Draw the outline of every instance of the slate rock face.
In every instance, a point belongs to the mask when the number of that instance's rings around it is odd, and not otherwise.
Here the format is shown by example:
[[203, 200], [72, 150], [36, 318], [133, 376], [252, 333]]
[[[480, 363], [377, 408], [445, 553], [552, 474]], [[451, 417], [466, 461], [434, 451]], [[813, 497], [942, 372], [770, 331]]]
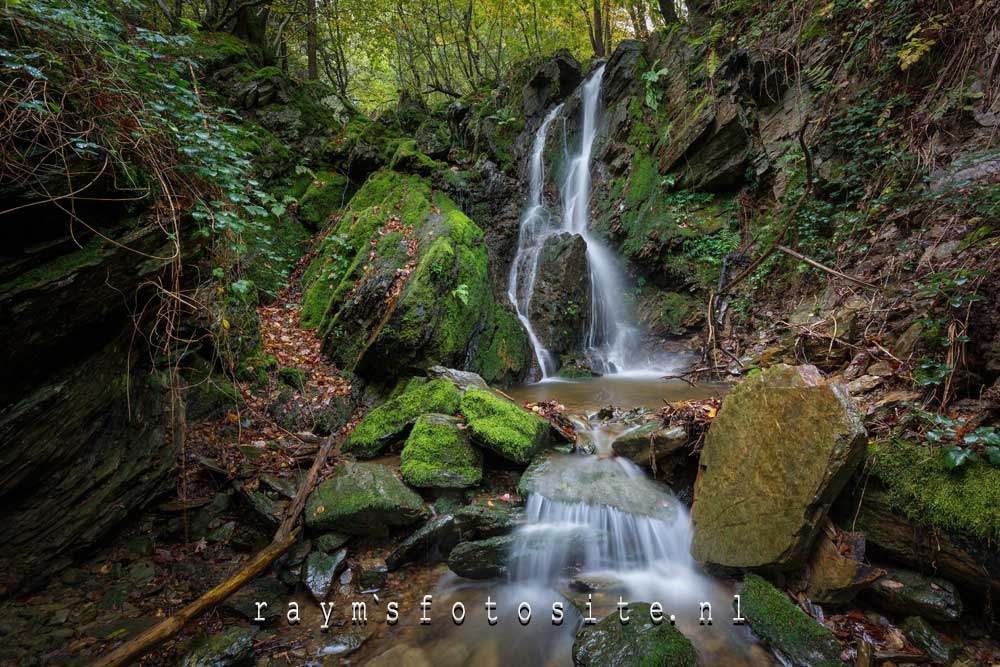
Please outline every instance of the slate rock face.
[[865, 454], [865, 434], [858, 411], [842, 386], [823, 384], [817, 370], [811, 366], [791, 366], [780, 364], [744, 381], [727, 396], [708, 433], [701, 459], [692, 517], [694, 532], [692, 555], [701, 562], [727, 567], [784, 571], [803, 565], [823, 517]]

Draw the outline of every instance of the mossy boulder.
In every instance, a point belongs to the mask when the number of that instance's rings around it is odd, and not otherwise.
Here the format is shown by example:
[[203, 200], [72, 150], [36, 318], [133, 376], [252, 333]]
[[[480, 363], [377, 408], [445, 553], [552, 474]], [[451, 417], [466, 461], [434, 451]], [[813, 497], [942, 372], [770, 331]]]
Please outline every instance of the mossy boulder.
[[579, 667], [651, 667], [659, 665], [674, 667], [696, 667], [698, 660], [697, 654], [691, 642], [672, 624], [664, 617], [660, 624], [655, 624], [650, 617], [650, 605], [643, 602], [629, 603], [627, 614], [629, 621], [623, 624], [618, 613], [610, 614], [594, 625], [585, 625], [579, 632], [573, 645], [573, 663]]
[[478, 484], [482, 478], [482, 454], [470, 444], [468, 435], [460, 419], [443, 414], [425, 414], [417, 419], [402, 451], [401, 458], [401, 470], [404, 480], [412, 486], [424, 488], [466, 488]]
[[336, 172], [319, 172], [308, 183], [306, 188], [299, 198], [299, 216], [305, 225], [312, 229], [319, 229], [323, 227], [335, 212], [345, 205], [350, 198], [352, 187], [348, 178]]
[[470, 387], [463, 396], [459, 408], [476, 442], [515, 463], [526, 464], [550, 442], [550, 425], [546, 420], [524, 409], [513, 402], [491, 391]]
[[958, 470], [947, 469], [940, 452], [906, 440], [875, 441], [869, 448], [870, 469], [884, 484], [887, 497], [892, 507], [914, 521], [934, 528], [963, 533], [989, 540], [1000, 540], [1000, 470], [983, 460], [968, 462]]
[[445, 195], [432, 189], [429, 181], [419, 176], [386, 171], [373, 175], [357, 193], [324, 239], [304, 276], [305, 291], [301, 321], [305, 328], [317, 328], [324, 341], [323, 350], [341, 367], [389, 386], [403, 373], [436, 365], [459, 367], [468, 359], [478, 335], [480, 344], [488, 347], [496, 343], [481, 336], [497, 306], [489, 280], [487, 252], [482, 230]]
[[751, 574], [746, 576], [739, 590], [740, 600], [740, 612], [757, 636], [769, 645], [782, 659], [782, 663], [791, 667], [841, 667], [841, 646], [831, 631], [803, 611], [767, 581], [756, 575]]
[[455, 385], [447, 380], [433, 380], [415, 386], [369, 412], [357, 426], [343, 446], [343, 450], [363, 458], [371, 458], [380, 454], [394, 442], [401, 440], [411, 428], [415, 420], [422, 414], [433, 413], [452, 415], [458, 410], [463, 395]]
[[865, 433], [859, 412], [841, 385], [824, 384], [815, 367], [779, 364], [743, 381], [727, 396], [705, 439], [692, 514], [694, 537], [691, 550], [696, 560], [720, 566], [779, 571], [793, 569], [804, 564], [824, 516], [865, 455]]
[[392, 527], [409, 526], [428, 515], [422, 499], [399, 479], [389, 467], [380, 464], [346, 462], [340, 465], [333, 477], [320, 484], [308, 497], [305, 512], [307, 529], [316, 532], [335, 531], [348, 534], [385, 536]]
[[397, 148], [390, 162], [390, 168], [398, 171], [419, 174], [425, 176], [429, 176], [439, 171], [446, 169], [447, 165], [431, 158], [419, 150], [415, 140], [407, 140], [399, 143]]
[[249, 628], [236, 626], [212, 635], [201, 635], [192, 640], [188, 653], [179, 662], [180, 667], [247, 667], [253, 664], [253, 633]]
[[507, 574], [511, 550], [515, 537], [508, 535], [479, 540], [462, 542], [453, 548], [449, 554], [448, 565], [451, 570], [460, 576], [472, 579], [481, 579], [502, 578]]
[[469, 364], [469, 369], [476, 372], [485, 379], [503, 386], [512, 384], [522, 379], [532, 364], [533, 356], [526, 332], [509, 305], [495, 300], [487, 317], [476, 347], [476, 351]]

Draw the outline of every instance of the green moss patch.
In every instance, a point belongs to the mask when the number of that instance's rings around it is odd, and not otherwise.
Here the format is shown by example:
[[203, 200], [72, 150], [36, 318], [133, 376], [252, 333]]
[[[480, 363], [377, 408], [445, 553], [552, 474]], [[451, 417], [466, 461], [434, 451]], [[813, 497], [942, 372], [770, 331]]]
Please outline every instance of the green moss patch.
[[874, 443], [869, 447], [871, 472], [884, 482], [888, 499], [895, 509], [914, 521], [945, 529], [968, 533], [982, 538], [994, 540], [1000, 539], [1000, 471], [982, 460], [968, 463], [957, 470], [947, 470], [937, 451], [907, 441], [893, 440]]
[[550, 423], [491, 391], [469, 387], [462, 399], [460, 409], [465, 418], [475, 440], [503, 457], [516, 463], [527, 464], [535, 454], [548, 443]]
[[746, 576], [740, 588], [740, 612], [747, 620], [756, 635], [766, 642], [784, 658], [783, 662], [794, 667], [840, 667], [841, 646], [831, 631], [793, 604], [783, 593], [759, 576], [751, 574]]
[[401, 471], [406, 482], [413, 486], [427, 488], [465, 488], [478, 484], [482, 478], [482, 456], [469, 442], [460, 420], [451, 416], [438, 414], [427, 414], [418, 418], [407, 440], [401, 455]]
[[435, 380], [417, 386], [401, 394], [369, 412], [357, 426], [343, 446], [343, 450], [363, 458], [369, 458], [379, 455], [390, 445], [402, 437], [420, 415], [430, 413], [453, 414], [458, 410], [461, 399], [461, 392], [451, 382], [444, 380]]
[[698, 663], [697, 654], [691, 642], [673, 625], [667, 619], [655, 625], [650, 617], [650, 604], [635, 601], [628, 606], [629, 623], [625, 624], [620, 621], [618, 613], [610, 614], [594, 625], [586, 625], [577, 636], [573, 646], [574, 664], [579, 666], [644, 667], [665, 666], [676, 667], [695, 667]]
[[299, 199], [299, 216], [308, 225], [317, 229], [325, 225], [329, 218], [346, 203], [349, 197], [350, 181], [344, 176], [335, 172], [319, 172]]
[[320, 484], [310, 495], [306, 502], [305, 519], [307, 528], [318, 533], [335, 531], [350, 534], [385, 536], [390, 527], [410, 525], [427, 516], [426, 508], [420, 496], [406, 486], [387, 466], [371, 463], [354, 463], [348, 462], [341, 465], [333, 477]]

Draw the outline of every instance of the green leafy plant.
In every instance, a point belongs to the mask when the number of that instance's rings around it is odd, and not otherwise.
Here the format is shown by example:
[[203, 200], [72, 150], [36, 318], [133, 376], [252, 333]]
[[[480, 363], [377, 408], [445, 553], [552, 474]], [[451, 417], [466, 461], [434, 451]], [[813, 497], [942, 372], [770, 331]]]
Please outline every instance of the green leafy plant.
[[663, 68], [657, 69], [660, 60], [656, 60], [650, 69], [641, 75], [641, 79], [645, 85], [645, 104], [655, 112], [658, 110], [659, 104], [663, 98], [664, 92], [658, 85], [659, 79], [668, 74], [668, 68]]
[[459, 300], [463, 305], [468, 306], [470, 294], [468, 285], [463, 283], [456, 286], [456, 288], [451, 292], [452, 296]]

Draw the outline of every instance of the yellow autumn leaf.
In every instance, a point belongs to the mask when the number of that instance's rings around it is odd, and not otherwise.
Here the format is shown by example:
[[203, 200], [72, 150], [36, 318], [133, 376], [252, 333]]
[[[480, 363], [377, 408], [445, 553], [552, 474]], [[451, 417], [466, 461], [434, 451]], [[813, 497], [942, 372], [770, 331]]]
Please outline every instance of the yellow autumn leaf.
[[230, 324], [228, 320], [224, 318], [223, 317], [222, 323], [223, 329], [227, 330], [230, 328]]

